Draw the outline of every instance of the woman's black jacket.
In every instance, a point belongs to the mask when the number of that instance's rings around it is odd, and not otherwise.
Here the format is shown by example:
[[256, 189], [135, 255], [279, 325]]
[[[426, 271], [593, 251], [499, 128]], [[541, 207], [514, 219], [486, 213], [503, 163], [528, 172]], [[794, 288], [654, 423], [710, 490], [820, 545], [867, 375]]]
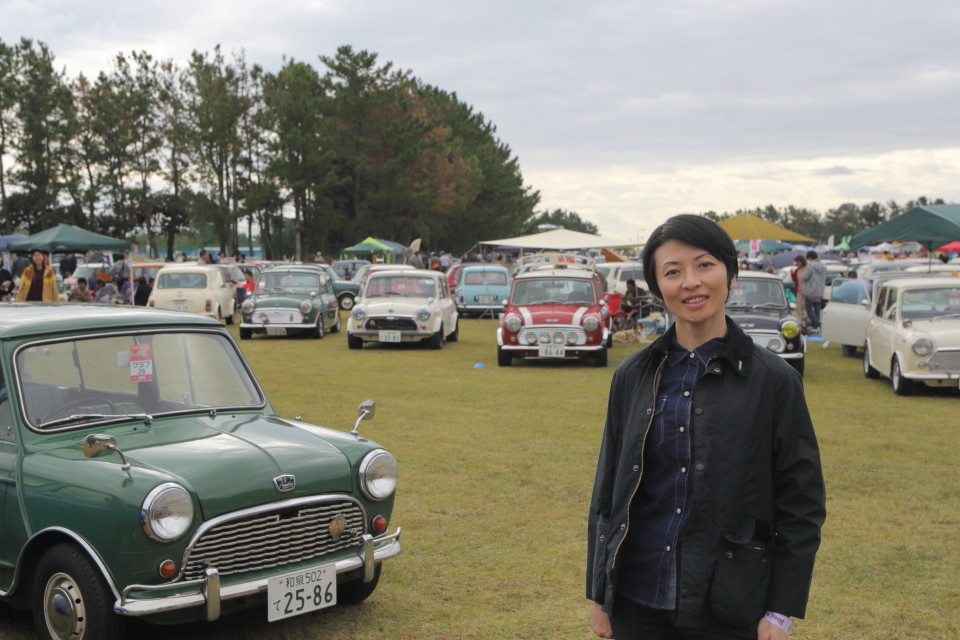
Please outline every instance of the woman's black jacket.
[[[725, 353], [711, 361], [706, 372], [696, 383], [693, 396], [693, 483], [691, 507], [681, 541], [678, 572], [677, 626], [755, 637], [757, 624], [766, 610], [803, 618], [821, 529], [825, 516], [825, 495], [817, 442], [804, 398], [800, 376], [782, 358], [756, 345], [729, 317]], [[658, 386], [674, 328], [646, 348], [631, 355], [614, 372], [588, 521], [587, 598], [600, 603], [609, 614], [623, 559], [617, 555], [629, 527], [629, 505], [643, 475], [643, 445], [654, 414]]]

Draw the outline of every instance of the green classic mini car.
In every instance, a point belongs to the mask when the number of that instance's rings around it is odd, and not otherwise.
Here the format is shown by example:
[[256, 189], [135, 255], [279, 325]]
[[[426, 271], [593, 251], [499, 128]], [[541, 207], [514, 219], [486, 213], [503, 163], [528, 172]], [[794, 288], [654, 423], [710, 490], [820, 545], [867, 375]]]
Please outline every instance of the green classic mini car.
[[125, 618], [133, 615], [159, 624], [215, 618], [235, 608], [260, 606], [270, 622], [336, 604], [358, 603], [368, 597], [378, 584], [382, 562], [400, 553], [400, 529], [389, 532], [398, 467], [389, 452], [357, 432], [362, 420], [373, 416], [373, 401], [361, 403], [358, 420], [349, 433], [278, 416], [225, 327], [203, 316], [135, 307], [9, 303], [0, 312], [0, 496], [4, 525], [0, 532], [0, 595], [17, 606], [30, 607], [41, 637], [86, 640], [122, 637]]
[[305, 334], [315, 338], [322, 338], [325, 332], [337, 333], [341, 326], [339, 303], [334, 291], [332, 280], [326, 272], [315, 267], [307, 265], [274, 268], [263, 271], [258, 278], [253, 293], [241, 305], [242, 321], [239, 328], [240, 339], [249, 339], [255, 332], [269, 335]]

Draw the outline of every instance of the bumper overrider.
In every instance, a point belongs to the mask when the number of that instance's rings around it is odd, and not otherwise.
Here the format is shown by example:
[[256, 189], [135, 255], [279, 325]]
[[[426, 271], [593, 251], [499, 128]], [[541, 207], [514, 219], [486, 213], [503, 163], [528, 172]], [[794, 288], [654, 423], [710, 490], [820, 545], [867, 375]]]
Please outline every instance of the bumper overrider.
[[[207, 567], [202, 578], [157, 585], [129, 585], [123, 589], [119, 599], [114, 606], [115, 613], [127, 616], [142, 616], [160, 614], [201, 606], [205, 607], [207, 621], [214, 621], [220, 617], [221, 602], [266, 593], [270, 576], [262, 576], [251, 580], [221, 585], [221, 576], [216, 567]], [[361, 546], [355, 554], [334, 561], [336, 573], [340, 574], [361, 569], [363, 582], [370, 582], [374, 577], [376, 564], [399, 555], [401, 548], [399, 541], [401, 529], [397, 528], [396, 532], [376, 537], [366, 533], [361, 536]], [[279, 568], [277, 574], [287, 573], [293, 566]]]

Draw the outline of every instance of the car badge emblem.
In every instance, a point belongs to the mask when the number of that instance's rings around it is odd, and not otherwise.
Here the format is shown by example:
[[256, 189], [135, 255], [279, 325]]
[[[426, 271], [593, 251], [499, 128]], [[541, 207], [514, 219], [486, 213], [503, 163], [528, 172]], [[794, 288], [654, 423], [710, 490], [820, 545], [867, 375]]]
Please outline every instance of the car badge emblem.
[[753, 323], [740, 323], [740, 326], [744, 328], [754, 328], [755, 324]]
[[295, 487], [295, 476], [287, 474], [273, 478], [273, 482], [278, 492], [287, 492], [292, 491]]
[[345, 516], [341, 514], [337, 514], [330, 522], [329, 529], [330, 534], [333, 541], [339, 541], [346, 528], [347, 523]]
[[549, 323], [555, 323], [559, 322], [559, 319], [555, 318], [547, 318], [545, 321]]

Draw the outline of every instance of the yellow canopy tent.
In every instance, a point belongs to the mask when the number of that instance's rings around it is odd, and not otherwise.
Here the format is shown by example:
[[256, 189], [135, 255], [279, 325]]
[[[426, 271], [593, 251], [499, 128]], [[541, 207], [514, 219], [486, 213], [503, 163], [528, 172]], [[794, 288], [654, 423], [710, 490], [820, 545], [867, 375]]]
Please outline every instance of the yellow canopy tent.
[[777, 240], [791, 242], [815, 242], [814, 239], [789, 230], [767, 221], [753, 214], [743, 213], [718, 223], [730, 236], [734, 240], [749, 240], [753, 239], [766, 240]]

